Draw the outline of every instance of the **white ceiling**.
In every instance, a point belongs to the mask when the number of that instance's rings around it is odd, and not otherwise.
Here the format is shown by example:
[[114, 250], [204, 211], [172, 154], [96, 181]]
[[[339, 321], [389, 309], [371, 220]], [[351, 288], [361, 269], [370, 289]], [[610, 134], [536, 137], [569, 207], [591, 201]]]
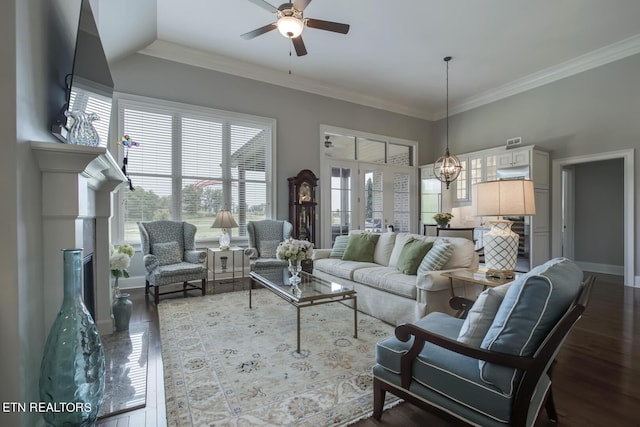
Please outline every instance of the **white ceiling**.
[[[433, 119], [444, 116], [446, 71], [444, 57], [450, 54], [450, 113], [462, 111], [640, 52], [640, 1], [636, 0], [353, 0], [313, 0], [305, 10], [305, 17], [351, 24], [347, 36], [306, 27], [302, 35], [309, 54], [303, 57], [289, 56], [289, 40], [273, 30], [252, 40], [244, 40], [239, 35], [275, 21], [274, 15], [246, 0], [144, 0], [153, 2], [157, 16], [155, 41], [140, 51], [144, 53], [364, 104], [418, 117]], [[118, 40], [134, 44], [137, 24], [128, 25], [128, 35]], [[149, 28], [148, 22], [139, 28]]]

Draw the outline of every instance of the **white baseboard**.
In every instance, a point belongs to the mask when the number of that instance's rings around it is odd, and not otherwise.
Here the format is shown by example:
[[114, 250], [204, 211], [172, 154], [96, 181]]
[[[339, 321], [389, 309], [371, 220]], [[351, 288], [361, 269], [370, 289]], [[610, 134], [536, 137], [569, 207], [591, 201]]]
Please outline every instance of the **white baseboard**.
[[575, 261], [576, 264], [584, 271], [606, 274], [624, 276], [624, 265], [614, 265], [606, 264]]
[[118, 282], [120, 289], [128, 289], [145, 288], [145, 276], [131, 276], [128, 278], [120, 278]]

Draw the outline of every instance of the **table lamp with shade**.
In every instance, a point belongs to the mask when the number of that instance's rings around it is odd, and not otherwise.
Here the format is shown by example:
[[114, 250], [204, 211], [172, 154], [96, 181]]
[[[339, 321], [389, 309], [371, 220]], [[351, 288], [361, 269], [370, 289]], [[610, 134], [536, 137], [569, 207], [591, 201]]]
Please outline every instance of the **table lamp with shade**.
[[491, 230], [483, 235], [484, 245], [485, 265], [487, 269], [487, 276], [507, 279], [514, 278], [518, 252], [519, 235], [511, 230], [512, 221], [503, 219], [504, 216], [529, 216], [535, 214], [534, 181], [523, 179], [482, 182], [474, 185], [472, 191], [472, 210], [474, 216], [498, 216], [499, 220], [489, 221], [492, 225]]
[[214, 222], [210, 228], [222, 228], [222, 233], [219, 239], [219, 248], [222, 250], [228, 250], [230, 247], [231, 238], [227, 231], [228, 228], [237, 228], [238, 225], [229, 210], [221, 209], [217, 214]]

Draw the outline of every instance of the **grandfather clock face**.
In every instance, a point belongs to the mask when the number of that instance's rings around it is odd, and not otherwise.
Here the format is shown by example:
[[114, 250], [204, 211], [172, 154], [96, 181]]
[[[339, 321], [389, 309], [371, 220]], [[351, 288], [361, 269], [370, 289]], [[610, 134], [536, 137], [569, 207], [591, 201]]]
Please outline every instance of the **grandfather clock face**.
[[312, 189], [308, 182], [304, 182], [300, 185], [298, 199], [299, 197], [299, 203], [311, 202], [312, 200]]

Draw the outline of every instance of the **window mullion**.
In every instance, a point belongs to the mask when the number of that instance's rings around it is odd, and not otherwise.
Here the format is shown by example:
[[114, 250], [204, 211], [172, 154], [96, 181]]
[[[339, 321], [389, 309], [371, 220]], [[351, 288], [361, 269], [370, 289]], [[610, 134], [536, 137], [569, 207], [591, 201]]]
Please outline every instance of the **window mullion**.
[[232, 201], [231, 168], [231, 124], [226, 120], [224, 123], [222, 137], [222, 161], [223, 193], [225, 208], [231, 210], [232, 210]]
[[182, 220], [182, 131], [181, 114], [177, 113], [173, 114], [172, 127], [172, 195], [172, 216], [175, 220], [180, 221]]

